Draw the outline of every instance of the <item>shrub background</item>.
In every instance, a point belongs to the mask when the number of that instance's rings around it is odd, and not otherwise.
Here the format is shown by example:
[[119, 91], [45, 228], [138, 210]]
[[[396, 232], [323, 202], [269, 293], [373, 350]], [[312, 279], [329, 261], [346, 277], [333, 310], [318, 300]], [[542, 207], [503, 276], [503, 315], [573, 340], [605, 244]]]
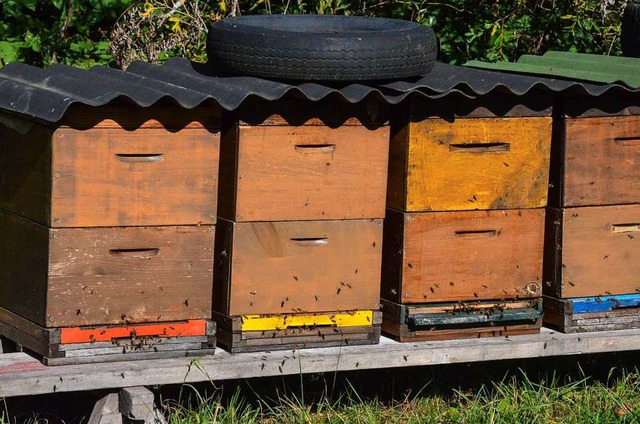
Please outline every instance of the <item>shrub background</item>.
[[205, 40], [206, 26], [209, 22], [240, 14], [277, 13], [304, 13], [339, 14], [390, 17], [416, 21], [434, 28], [441, 44], [440, 61], [460, 64], [472, 59], [491, 61], [516, 59], [523, 54], [541, 54], [548, 50], [555, 50], [612, 55], [621, 55], [619, 40], [621, 11], [625, 3], [621, 0], [445, 0], [437, 1], [395, 0], [157, 0], [1, 0], [0, 5], [0, 66], [17, 61], [44, 67], [59, 63], [85, 68], [98, 64], [124, 68], [133, 60], [161, 62], [173, 56], [184, 56], [196, 61], [205, 61]]

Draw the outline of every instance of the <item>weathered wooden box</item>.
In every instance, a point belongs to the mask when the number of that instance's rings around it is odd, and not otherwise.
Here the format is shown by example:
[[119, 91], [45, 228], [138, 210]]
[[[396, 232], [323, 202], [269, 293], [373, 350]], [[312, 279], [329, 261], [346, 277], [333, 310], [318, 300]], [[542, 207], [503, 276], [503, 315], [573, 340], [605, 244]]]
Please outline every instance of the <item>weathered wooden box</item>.
[[554, 158], [551, 177], [552, 189], [550, 193], [550, 205], [556, 207], [575, 207], [640, 203], [640, 170], [637, 165], [640, 161], [640, 114], [637, 110], [633, 115], [620, 114], [610, 115], [603, 113], [591, 113], [578, 116], [565, 116], [558, 119], [554, 140], [553, 154]]
[[542, 290], [542, 268], [545, 213], [543, 208], [538, 209], [406, 213], [388, 209], [384, 232], [382, 298], [403, 304], [532, 298], [540, 297]]
[[219, 143], [219, 124], [215, 119], [194, 111], [189, 120], [165, 110], [99, 108], [90, 112], [78, 112], [58, 126], [50, 127], [24, 121], [8, 120], [15, 128], [0, 127], [0, 167], [3, 171], [0, 181], [0, 208], [52, 227], [72, 227], [215, 224], [216, 215]]
[[632, 205], [580, 207], [559, 209], [555, 208], [548, 208], [548, 215], [545, 260], [544, 293], [559, 298], [568, 298], [640, 293], [640, 204]]
[[408, 212], [496, 209], [536, 208], [546, 206], [547, 198], [552, 120], [549, 116], [511, 117], [457, 117], [450, 120], [437, 117], [428, 118], [415, 122], [407, 122], [395, 127], [392, 132], [387, 207]]
[[200, 356], [214, 353], [216, 342], [216, 325], [214, 321], [201, 319], [137, 324], [101, 325], [45, 328], [0, 307], [0, 334], [13, 342], [20, 349], [24, 348], [37, 355], [45, 365], [65, 365], [136, 360]]
[[629, 294], [627, 295], [601, 296], [565, 299], [544, 296], [544, 302], [545, 315], [544, 316], [545, 324], [566, 333], [617, 330], [640, 328], [640, 294]]
[[235, 222], [219, 219], [216, 238], [216, 265], [214, 299], [214, 310], [221, 314], [231, 316], [258, 314], [280, 314], [367, 310], [379, 309], [380, 273], [382, 257], [382, 219], [272, 222]]
[[44, 327], [58, 327], [109, 324], [117, 324], [207, 318], [211, 317], [213, 269], [214, 226], [103, 227], [89, 228], [50, 228], [6, 212], [0, 213], [0, 306]]
[[382, 324], [382, 329], [393, 338], [401, 342], [444, 340], [456, 338], [507, 337], [513, 335], [534, 334], [539, 332], [542, 324], [542, 300], [538, 298], [518, 300], [480, 301], [418, 304], [402, 304], [382, 299], [384, 317]]
[[[183, 356], [189, 352], [212, 353], [215, 342], [215, 323], [211, 322], [213, 267], [218, 177], [219, 139], [219, 115], [201, 108], [187, 113], [174, 107], [139, 108], [125, 105], [95, 108], [71, 107], [60, 123], [46, 125], [2, 114], [0, 133], [0, 297], [0, 333], [42, 356], [44, 362], [52, 364]], [[108, 334], [131, 330], [125, 339], [66, 343], [57, 336], [73, 329], [88, 331], [98, 327]], [[177, 333], [146, 334], [155, 340], [141, 345], [135, 333], [154, 331], [153, 323], [173, 329], [193, 321], [199, 323], [203, 330], [186, 338]]]
[[361, 118], [349, 118], [331, 126], [316, 116], [300, 119], [305, 107], [299, 111], [288, 111], [285, 116], [275, 113], [256, 118], [252, 112], [236, 113], [224, 124], [221, 143], [220, 187], [214, 280], [214, 318], [218, 325], [221, 344], [233, 352], [377, 343], [380, 335], [380, 274], [382, 255], [382, 221], [385, 211], [389, 140], [389, 128], [382, 124], [363, 124]]
[[236, 122], [223, 130], [221, 155], [219, 217], [238, 222], [330, 219], [384, 218], [389, 141], [389, 127], [367, 128], [354, 119], [337, 128], [331, 128], [314, 119], [301, 126], [289, 125], [279, 117], [273, 117], [258, 125], [248, 125]]

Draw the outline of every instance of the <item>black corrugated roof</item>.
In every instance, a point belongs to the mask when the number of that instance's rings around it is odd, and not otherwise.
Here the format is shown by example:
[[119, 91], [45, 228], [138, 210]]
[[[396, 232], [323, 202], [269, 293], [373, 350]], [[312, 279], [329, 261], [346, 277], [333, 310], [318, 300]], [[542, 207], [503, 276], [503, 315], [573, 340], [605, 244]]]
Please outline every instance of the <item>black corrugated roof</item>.
[[566, 80], [504, 73], [438, 63], [429, 74], [415, 80], [368, 84], [356, 83], [334, 84], [280, 82], [251, 77], [222, 75], [211, 71], [207, 66], [181, 58], [173, 58], [161, 66], [137, 61], [124, 71], [98, 66], [87, 71], [58, 64], [45, 69], [17, 63], [10, 64], [0, 70], [0, 109], [52, 123], [58, 122], [73, 103], [100, 107], [116, 100], [125, 99], [145, 108], [163, 100], [171, 100], [188, 110], [212, 100], [228, 111], [236, 110], [247, 98], [254, 96], [264, 100], [277, 100], [288, 94], [296, 94], [312, 101], [318, 101], [330, 95], [339, 96], [351, 103], [358, 103], [367, 98], [396, 105], [410, 95], [418, 95], [435, 100], [455, 93], [472, 98], [495, 92], [500, 92], [520, 96], [536, 90], [594, 96], [619, 92], [640, 92], [618, 84], [591, 84]]

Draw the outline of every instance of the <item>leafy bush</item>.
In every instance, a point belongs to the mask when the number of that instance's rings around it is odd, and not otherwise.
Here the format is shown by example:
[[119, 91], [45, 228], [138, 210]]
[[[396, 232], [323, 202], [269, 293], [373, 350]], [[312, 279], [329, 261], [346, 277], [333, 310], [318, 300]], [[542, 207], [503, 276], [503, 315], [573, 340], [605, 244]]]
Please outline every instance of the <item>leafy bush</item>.
[[86, 1], [64, 0], [1, 0], [0, 5], [1, 15], [0, 28], [0, 64], [18, 61], [46, 67], [54, 63], [62, 63], [86, 68], [96, 64], [113, 64], [113, 58], [109, 51], [109, 32], [118, 17], [132, 0], [90, 0]]
[[0, 29], [0, 63], [20, 61], [41, 66], [60, 63], [83, 67], [99, 64], [124, 67], [133, 60], [160, 62], [172, 56], [178, 55], [201, 61], [206, 59], [204, 54], [206, 23], [231, 15], [266, 13], [306, 13], [381, 16], [412, 20], [434, 27], [441, 43], [440, 61], [460, 64], [472, 59], [492, 61], [517, 59], [521, 54], [540, 54], [550, 49], [567, 51], [619, 55], [620, 14], [624, 0], [443, 0], [439, 2], [420, 0], [298, 0], [277, 1], [265, 0], [82, 0], [3, 0]]

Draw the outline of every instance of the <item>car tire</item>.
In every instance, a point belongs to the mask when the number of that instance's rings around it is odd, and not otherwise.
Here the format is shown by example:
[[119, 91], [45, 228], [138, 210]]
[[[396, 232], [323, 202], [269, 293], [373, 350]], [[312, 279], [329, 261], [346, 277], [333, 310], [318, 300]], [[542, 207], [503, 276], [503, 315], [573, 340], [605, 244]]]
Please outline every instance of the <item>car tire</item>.
[[403, 79], [428, 73], [434, 65], [437, 52], [437, 41], [432, 29], [413, 22], [393, 19], [343, 16], [313, 15], [256, 15], [228, 18], [210, 25], [207, 40], [208, 63], [217, 71], [272, 79], [324, 81], [361, 81]]

